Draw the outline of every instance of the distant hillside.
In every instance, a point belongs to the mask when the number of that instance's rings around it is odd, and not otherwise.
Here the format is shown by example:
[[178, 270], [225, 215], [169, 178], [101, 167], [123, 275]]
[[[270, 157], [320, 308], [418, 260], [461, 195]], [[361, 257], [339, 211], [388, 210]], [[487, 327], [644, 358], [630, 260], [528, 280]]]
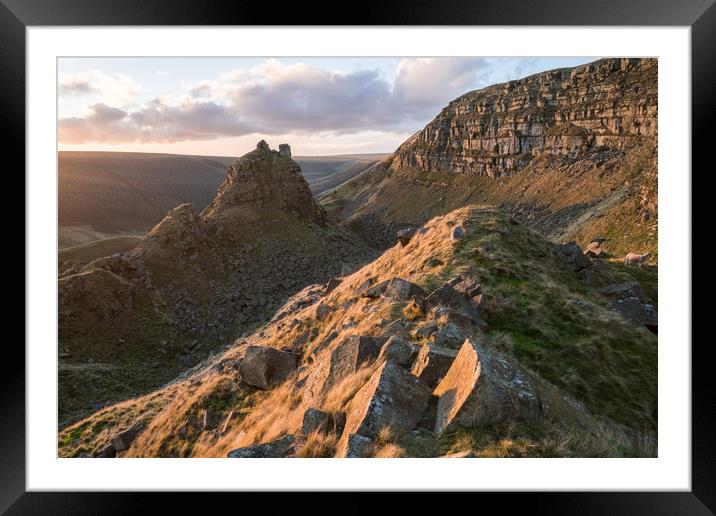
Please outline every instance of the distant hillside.
[[[143, 153], [105, 152], [59, 152], [59, 223], [61, 227], [60, 246], [76, 245], [108, 236], [146, 232], [163, 218], [166, 212], [183, 203], [190, 203], [198, 211], [204, 209], [215, 196], [218, 187], [225, 177], [226, 168], [237, 158]], [[336, 187], [377, 161], [384, 155], [347, 155], [345, 156], [309, 157], [296, 159], [314, 194]]]

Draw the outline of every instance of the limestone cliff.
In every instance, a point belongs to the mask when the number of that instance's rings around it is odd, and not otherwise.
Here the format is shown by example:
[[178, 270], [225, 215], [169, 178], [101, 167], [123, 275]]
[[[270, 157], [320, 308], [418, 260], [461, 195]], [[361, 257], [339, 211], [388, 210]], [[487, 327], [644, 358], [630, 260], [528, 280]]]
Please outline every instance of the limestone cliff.
[[620, 149], [632, 146], [642, 139], [655, 137], [657, 133], [657, 59], [605, 59], [578, 67], [553, 70], [468, 93], [454, 100], [432, 121], [398, 148], [392, 164], [393, 168], [415, 167], [422, 170], [481, 175], [496, 177], [515, 174], [538, 155], [577, 155], [595, 148]]
[[593, 238], [608, 237], [609, 252], [617, 256], [632, 252], [658, 252], [657, 145], [657, 59], [604, 59], [580, 66], [549, 71], [464, 94], [453, 101], [422, 129], [400, 146], [392, 157], [322, 199], [331, 216], [342, 220], [380, 248], [390, 244], [399, 228], [426, 222], [429, 218], [472, 203], [506, 205], [517, 219], [529, 224], [552, 240], [565, 242], [574, 239], [586, 246]]

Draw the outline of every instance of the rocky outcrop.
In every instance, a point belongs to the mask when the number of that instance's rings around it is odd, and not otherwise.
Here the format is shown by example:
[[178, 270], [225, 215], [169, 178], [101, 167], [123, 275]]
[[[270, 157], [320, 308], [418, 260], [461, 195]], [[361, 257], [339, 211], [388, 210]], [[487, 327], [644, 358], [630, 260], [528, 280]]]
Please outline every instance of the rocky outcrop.
[[350, 448], [349, 441], [355, 435], [375, 440], [383, 429], [399, 434], [410, 430], [418, 423], [427, 407], [430, 389], [418, 379], [391, 361], [386, 361], [371, 377], [368, 381], [356, 394], [350, 404], [342, 440], [338, 448], [338, 456], [345, 456]]
[[469, 338], [463, 345], [448, 372], [435, 389], [434, 394], [439, 398], [434, 432], [438, 434], [445, 432], [451, 425], [470, 426], [494, 423], [506, 420], [536, 419], [542, 415], [541, 403], [536, 389], [527, 373], [497, 352], [488, 353], [484, 348]]
[[431, 172], [435, 171], [496, 177], [514, 174], [536, 157], [544, 155], [576, 155], [595, 148], [623, 148], [631, 146], [640, 138], [654, 138], [657, 133], [657, 59], [605, 59], [578, 67], [553, 70], [468, 93], [452, 101], [436, 118], [397, 149], [392, 164], [393, 169], [410, 167]]
[[283, 144], [279, 152], [272, 151], [263, 139], [258, 144], [255, 150], [243, 156], [229, 167], [226, 180], [220, 186], [216, 197], [201, 215], [205, 221], [220, 224], [221, 232], [231, 234], [237, 225], [245, 226], [263, 220], [262, 215], [274, 211], [294, 214], [300, 219], [322, 225], [326, 223], [326, 213], [315, 201], [297, 163], [291, 159], [290, 146]]

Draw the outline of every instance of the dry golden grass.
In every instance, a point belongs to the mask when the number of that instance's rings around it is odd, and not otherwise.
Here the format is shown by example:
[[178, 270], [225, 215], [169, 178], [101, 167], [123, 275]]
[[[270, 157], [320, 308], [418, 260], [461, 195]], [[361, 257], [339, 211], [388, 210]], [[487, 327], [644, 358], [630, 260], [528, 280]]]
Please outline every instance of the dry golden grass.
[[[148, 411], [148, 396], [125, 402], [135, 408], [131, 419], [116, 408], [104, 410], [117, 421], [108, 423], [96, 445], [134, 417], [145, 417], [152, 422], [134, 444], [127, 456], [225, 457], [231, 449], [269, 441], [299, 432], [305, 410], [310, 407], [333, 412], [346, 411], [353, 396], [364, 385], [378, 364], [358, 370], [324, 391], [321, 387], [331, 351], [349, 335], [379, 336], [394, 318], [419, 319], [426, 317], [403, 304], [396, 315], [396, 304], [385, 298], [372, 300], [360, 297], [360, 288], [371, 277], [374, 284], [397, 276], [424, 286], [429, 291], [462, 271], [469, 271], [485, 286], [488, 302], [483, 312], [493, 326], [487, 338], [479, 336], [489, 346], [512, 354], [535, 373], [551, 373], [576, 396], [594, 397], [601, 412], [619, 411], [624, 417], [637, 415], [638, 406], [625, 407], [624, 400], [633, 401], [652, 373], [647, 357], [639, 358], [643, 350], [626, 338], [643, 337], [599, 306], [584, 305], [564, 306], [565, 299], [594, 301], [579, 280], [556, 261], [551, 244], [527, 228], [511, 225], [505, 213], [490, 207], [467, 207], [432, 220], [404, 247], [396, 244], [376, 260], [344, 278], [339, 286], [319, 301], [336, 308], [319, 322], [315, 317], [316, 305], [303, 307], [284, 319], [268, 322], [181, 381], [153, 393], [158, 408]], [[651, 438], [645, 438], [637, 453], [621, 431], [589, 421], [567, 420], [563, 427], [552, 421], [545, 422], [539, 433], [529, 433], [523, 429], [464, 432], [454, 437], [447, 451], [472, 453], [482, 456], [590, 456], [649, 453]], [[302, 366], [308, 367], [270, 391], [258, 391], [238, 383], [237, 372], [227, 366], [238, 360], [247, 345], [270, 346], [300, 353]], [[376, 439], [373, 457], [430, 456], [443, 451], [448, 435], [421, 452], [387, 430]], [[310, 435], [296, 454], [307, 457], [325, 456], [335, 449], [337, 437]], [[187, 422], [209, 408], [222, 414], [222, 428], [207, 430]], [[561, 406], [562, 393], [553, 387], [554, 400], [550, 400], [551, 412], [558, 416], [574, 410]], [[79, 428], [94, 422], [95, 414], [59, 436], [62, 441], [72, 441]], [[635, 361], [641, 360], [643, 380], [632, 374], [626, 377], [620, 360], [636, 367]], [[450, 236], [455, 225], [464, 225], [468, 235], [456, 242]], [[624, 349], [612, 350], [606, 343], [613, 334], [622, 338]], [[421, 266], [432, 257], [439, 257], [445, 264], [426, 270]], [[648, 420], [652, 399], [643, 397], [644, 420]], [[574, 328], [590, 328], [591, 337], [574, 333]], [[295, 387], [300, 374], [306, 386]], [[67, 447], [76, 452], [80, 446]]]
[[337, 437], [333, 434], [326, 434], [317, 430], [306, 436], [305, 440], [295, 452], [295, 457], [306, 458], [329, 458], [334, 456], [337, 442]]

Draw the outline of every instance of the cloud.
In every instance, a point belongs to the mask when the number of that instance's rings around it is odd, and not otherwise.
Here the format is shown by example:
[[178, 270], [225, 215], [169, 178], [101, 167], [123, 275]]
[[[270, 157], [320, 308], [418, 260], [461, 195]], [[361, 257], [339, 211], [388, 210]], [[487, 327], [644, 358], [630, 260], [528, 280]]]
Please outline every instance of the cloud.
[[[330, 70], [304, 63], [287, 64], [271, 59], [257, 66], [227, 72], [216, 79], [208, 79], [185, 85], [185, 94], [174, 97], [161, 97], [138, 106], [128, 107], [118, 98], [111, 102], [105, 100], [90, 105], [85, 116], [59, 119], [61, 143], [147, 143], [207, 140], [258, 133], [269, 135], [287, 134], [306, 135], [321, 133], [339, 135], [375, 131], [398, 133], [412, 132], [422, 126], [453, 98], [472, 89], [488, 66], [483, 58], [421, 58], [402, 60], [392, 81], [383, 77], [378, 70], [362, 69], [349, 72]], [[88, 79], [87, 86], [107, 94], [111, 82], [116, 97], [123, 89], [125, 102], [130, 92], [139, 90], [127, 76], [110, 76], [91, 71], [91, 77], [74, 75], [61, 82], [61, 92], [67, 95], [83, 91], [79, 81]]]
[[58, 92], [60, 97], [77, 96], [92, 96], [103, 103], [121, 105], [129, 101], [141, 92], [141, 86], [135, 81], [126, 75], [120, 73], [112, 75], [96, 70], [71, 74], [60, 74], [58, 82]]

